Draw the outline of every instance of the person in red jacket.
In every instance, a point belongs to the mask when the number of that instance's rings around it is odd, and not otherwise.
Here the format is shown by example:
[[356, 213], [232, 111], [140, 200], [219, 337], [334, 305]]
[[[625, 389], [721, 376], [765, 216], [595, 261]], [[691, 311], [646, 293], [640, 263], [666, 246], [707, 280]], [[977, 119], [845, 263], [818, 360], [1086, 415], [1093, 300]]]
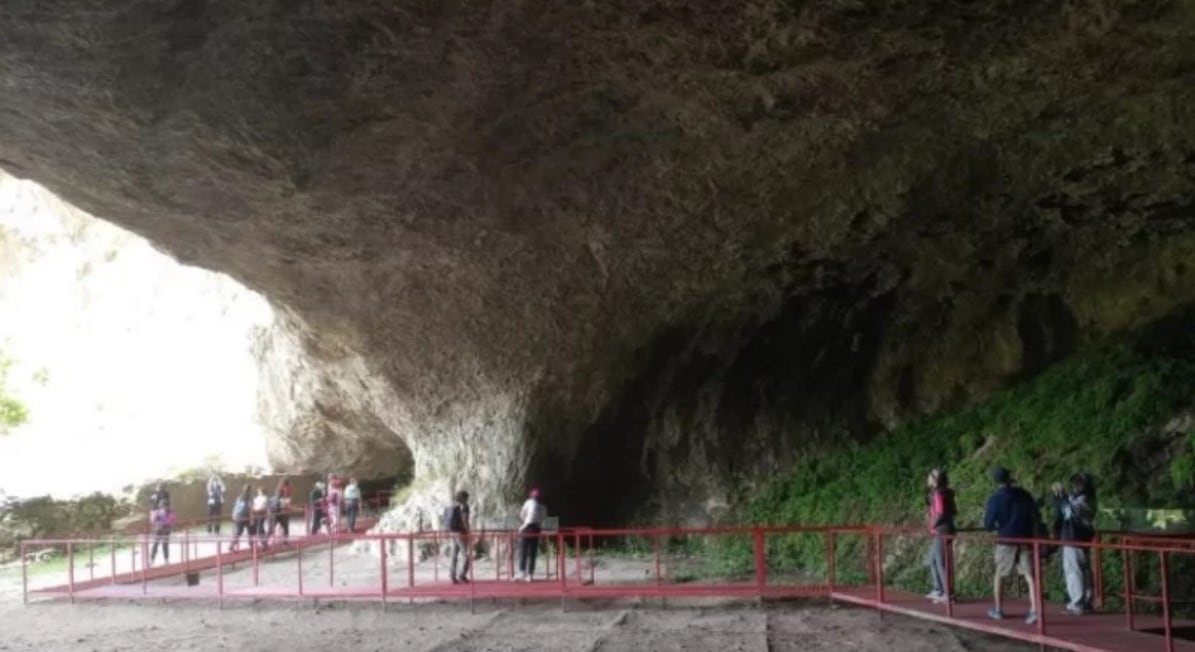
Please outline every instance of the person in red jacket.
[[931, 571], [932, 590], [926, 597], [936, 602], [943, 602], [951, 599], [950, 565], [949, 561], [952, 545], [952, 537], [957, 533], [955, 519], [957, 510], [953, 491], [949, 486], [949, 480], [944, 469], [934, 468], [927, 479], [928, 528], [933, 535], [929, 563]]

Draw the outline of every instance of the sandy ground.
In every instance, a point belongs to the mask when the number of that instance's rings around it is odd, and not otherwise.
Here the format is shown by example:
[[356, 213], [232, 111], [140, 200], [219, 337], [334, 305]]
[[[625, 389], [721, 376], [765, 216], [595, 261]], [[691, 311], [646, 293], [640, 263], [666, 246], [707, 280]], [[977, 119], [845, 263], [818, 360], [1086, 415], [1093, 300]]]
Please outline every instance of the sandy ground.
[[[570, 604], [566, 613], [557, 601], [479, 601], [473, 613], [467, 604], [428, 603], [382, 607], [380, 603], [250, 602], [227, 603], [223, 611], [210, 601], [116, 600], [86, 603], [44, 602], [22, 606], [19, 576], [0, 577], [0, 652], [158, 652], [168, 650], [302, 651], [338, 648], [363, 652], [400, 650], [493, 652], [544, 651], [746, 652], [872, 650], [888, 652], [961, 651], [1021, 652], [1028, 646], [907, 619], [814, 601], [767, 605], [706, 600], [698, 606], [670, 601], [665, 609], [657, 600]], [[343, 548], [335, 550], [336, 584], [351, 585], [376, 579], [377, 558]], [[260, 567], [261, 582], [283, 584], [296, 572], [292, 561], [278, 560]], [[626, 576], [642, 573], [635, 561], [607, 560], [598, 566], [598, 572]], [[326, 554], [312, 555], [304, 570], [310, 581], [326, 580]], [[246, 584], [250, 571], [244, 568], [231, 572], [225, 581], [231, 586]], [[416, 573], [422, 578], [435, 571], [430, 561], [421, 563]]]

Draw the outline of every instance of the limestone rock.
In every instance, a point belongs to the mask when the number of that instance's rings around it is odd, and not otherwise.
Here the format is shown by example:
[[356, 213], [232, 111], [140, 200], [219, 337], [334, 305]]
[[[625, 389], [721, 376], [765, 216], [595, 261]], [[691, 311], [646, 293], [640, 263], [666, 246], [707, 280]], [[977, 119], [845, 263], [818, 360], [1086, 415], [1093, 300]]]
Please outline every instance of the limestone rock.
[[363, 426], [382, 425], [410, 446], [418, 478], [442, 488], [468, 486], [495, 515], [512, 507], [528, 483], [545, 483], [549, 506], [577, 521], [609, 522], [643, 509], [697, 519], [812, 445], [866, 436], [910, 416], [960, 405], [1093, 341], [1149, 322], [1194, 299], [1192, 201], [1195, 192], [1195, 12], [1184, 2], [876, 2], [737, 0], [701, 3], [654, 0], [531, 3], [403, 0], [384, 3], [47, 0], [6, 5], [0, 18], [0, 167], [43, 182], [71, 201], [147, 236], [180, 259], [230, 273], [293, 313], [305, 335], [270, 355], [302, 346], [320, 367], [331, 426], [320, 439], [302, 425], [275, 444], [301, 458]]

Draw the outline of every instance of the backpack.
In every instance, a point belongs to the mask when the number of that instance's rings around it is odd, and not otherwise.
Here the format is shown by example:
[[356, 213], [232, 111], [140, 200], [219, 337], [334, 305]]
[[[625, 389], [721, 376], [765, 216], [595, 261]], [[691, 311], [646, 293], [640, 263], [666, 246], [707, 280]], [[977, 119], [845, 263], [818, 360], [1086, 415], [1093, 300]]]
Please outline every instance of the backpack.
[[443, 530], [451, 532], [458, 532], [463, 530], [463, 520], [458, 506], [456, 504], [445, 507], [441, 517], [441, 523]]
[[268, 511], [271, 513], [279, 513], [281, 509], [281, 498], [276, 495], [270, 498], [268, 502]]

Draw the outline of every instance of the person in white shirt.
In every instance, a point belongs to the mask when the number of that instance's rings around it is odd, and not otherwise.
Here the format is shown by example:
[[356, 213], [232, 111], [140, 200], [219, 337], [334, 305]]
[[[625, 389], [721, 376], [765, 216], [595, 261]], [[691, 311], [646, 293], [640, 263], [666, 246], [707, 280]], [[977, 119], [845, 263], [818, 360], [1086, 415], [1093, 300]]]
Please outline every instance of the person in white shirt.
[[258, 487], [256, 496], [253, 499], [251, 504], [252, 518], [250, 529], [250, 538], [256, 535], [263, 546], [267, 543], [268, 534], [266, 525], [268, 514], [269, 499], [264, 488]]
[[534, 576], [536, 559], [538, 552], [540, 534], [542, 530], [542, 523], [546, 515], [546, 510], [539, 500], [541, 494], [537, 488], [533, 488], [530, 492], [529, 497], [524, 503], [520, 512], [521, 525], [518, 530], [522, 536], [520, 541], [518, 565], [519, 571], [518, 580], [530, 582]]

